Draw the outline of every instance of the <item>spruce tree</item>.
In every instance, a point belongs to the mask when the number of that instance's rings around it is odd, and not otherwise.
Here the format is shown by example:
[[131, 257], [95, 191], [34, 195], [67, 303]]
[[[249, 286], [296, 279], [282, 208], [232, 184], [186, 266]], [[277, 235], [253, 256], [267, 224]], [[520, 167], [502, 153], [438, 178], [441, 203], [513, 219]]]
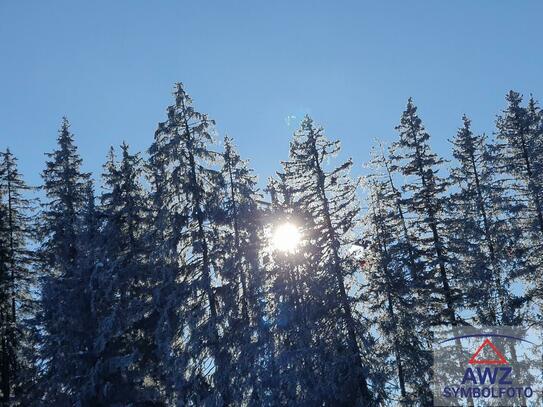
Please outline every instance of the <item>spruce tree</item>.
[[532, 297], [541, 304], [541, 281], [543, 266], [543, 257], [541, 256], [543, 236], [543, 180], [541, 176], [543, 168], [543, 113], [533, 98], [530, 99], [527, 106], [522, 106], [522, 97], [518, 92], [510, 91], [506, 97], [508, 105], [496, 122], [496, 131], [497, 142], [494, 147], [496, 165], [500, 175], [507, 188], [507, 198], [510, 203], [507, 207], [512, 226], [509, 230], [516, 243], [508, 251], [511, 255], [510, 261], [517, 264], [517, 270], [515, 274], [523, 279], [527, 288], [525, 298], [521, 302], [529, 301]]
[[7, 256], [2, 266], [4, 271], [0, 290], [2, 299], [2, 354], [0, 371], [2, 375], [2, 391], [5, 402], [13, 396], [19, 401], [23, 394], [31, 385], [33, 379], [33, 356], [29, 355], [31, 344], [31, 319], [35, 310], [35, 302], [31, 292], [35, 282], [32, 267], [33, 254], [28, 248], [32, 236], [31, 201], [26, 197], [31, 188], [27, 186], [17, 168], [17, 160], [7, 148], [0, 165], [0, 201], [2, 217], [0, 234], [7, 250]]
[[57, 150], [46, 155], [49, 159], [43, 172], [43, 190], [47, 199], [42, 205], [40, 224], [41, 246], [39, 251], [42, 277], [41, 300], [41, 320], [43, 337], [41, 345], [44, 369], [41, 385], [42, 397], [52, 404], [61, 405], [76, 403], [80, 400], [82, 386], [89, 372], [91, 362], [89, 356], [92, 346], [92, 317], [86, 288], [89, 281], [88, 269], [81, 266], [81, 237], [83, 209], [88, 200], [88, 187], [90, 175], [81, 171], [81, 159], [74, 144], [73, 136], [70, 132], [68, 120], [64, 118], [59, 132]]
[[267, 314], [270, 319], [268, 347], [270, 373], [266, 381], [266, 386], [273, 399], [284, 405], [292, 405], [296, 403], [304, 405], [321, 405], [337, 400], [335, 376], [338, 372], [331, 363], [336, 355], [328, 342], [329, 337], [320, 338], [319, 322], [329, 316], [329, 310], [323, 302], [325, 297], [317, 274], [319, 270], [312, 253], [315, 248], [308, 244], [312, 227], [312, 216], [294, 203], [292, 191], [285, 181], [284, 174], [279, 174], [279, 179], [270, 179], [267, 189], [271, 196], [271, 204], [266, 214], [273, 232], [287, 223], [295, 226], [303, 237], [301, 244], [292, 252], [279, 250], [271, 244], [263, 250], [266, 270]]
[[157, 365], [153, 326], [153, 314], [150, 308], [153, 287], [148, 262], [146, 232], [148, 209], [147, 198], [141, 183], [143, 167], [139, 154], [130, 154], [128, 144], [122, 143], [121, 148], [121, 160], [118, 164], [112, 148], [104, 172], [105, 190], [101, 197], [101, 213], [104, 220], [101, 235], [101, 266], [95, 270], [92, 276], [93, 313], [99, 316], [95, 345], [96, 363], [93, 369], [94, 405], [107, 405], [113, 403], [152, 403], [160, 399], [154, 375]]
[[[284, 171], [283, 180], [293, 195], [292, 204], [302, 212], [313, 216], [312, 224], [303, 226], [302, 230], [310, 236], [312, 248], [310, 252], [311, 260], [325, 306], [322, 310], [321, 323], [325, 326], [333, 322], [334, 327], [330, 330], [322, 330], [323, 334], [319, 341], [334, 343], [337, 349], [335, 371], [337, 382], [334, 383], [338, 390], [336, 403], [353, 403], [357, 400], [367, 405], [373, 401], [368, 386], [368, 369], [362, 358], [361, 341], [365, 328], [357, 317], [349, 292], [349, 286], [346, 282], [357, 269], [353, 259], [348, 254], [348, 249], [354, 240], [353, 235], [359, 211], [359, 206], [356, 197], [356, 185], [347, 177], [352, 164], [350, 160], [327, 172], [325, 166], [329, 158], [338, 153], [340, 149], [339, 141], [329, 141], [325, 136], [322, 128], [314, 126], [312, 119], [306, 116], [302, 122], [291, 143], [289, 160], [283, 163]], [[324, 332], [334, 336], [326, 338]]]
[[[509, 218], [508, 210], [511, 206], [508, 198], [504, 192], [504, 180], [496, 174], [493, 150], [488, 144], [485, 135], [475, 135], [471, 129], [471, 121], [464, 115], [463, 124], [452, 141], [453, 153], [457, 164], [451, 169], [450, 182], [454, 187], [448, 203], [449, 217], [448, 227], [451, 237], [450, 247], [451, 255], [456, 267], [464, 271], [467, 305], [476, 311], [476, 321], [484, 325], [509, 325], [518, 323], [517, 309], [522, 303], [518, 297], [512, 294], [510, 288], [516, 277], [524, 273], [522, 251], [515, 238], [514, 225]], [[510, 253], [516, 253], [515, 258], [511, 257]]]
[[263, 325], [264, 309], [264, 275], [260, 257], [260, 248], [264, 244], [263, 237], [262, 212], [259, 204], [263, 199], [257, 188], [257, 180], [249, 166], [238, 154], [231, 138], [225, 137], [221, 172], [226, 184], [223, 203], [224, 217], [224, 228], [221, 233], [222, 254], [219, 259], [223, 285], [230, 286], [232, 295], [224, 298], [224, 313], [228, 314], [225, 328], [228, 332], [231, 349], [231, 366], [229, 372], [235, 394], [232, 401], [235, 404], [243, 404], [244, 400], [249, 400], [253, 403], [259, 403], [264, 395], [260, 383], [266, 367], [266, 361], [264, 355], [266, 343], [266, 331]]
[[417, 114], [417, 109], [410, 97], [400, 122], [396, 129], [399, 133], [399, 140], [394, 143], [392, 147], [393, 171], [403, 176], [406, 180], [402, 187], [403, 192], [402, 201], [411, 217], [409, 226], [419, 255], [425, 265], [422, 278], [426, 280], [425, 286], [434, 293], [431, 299], [429, 313], [434, 318], [433, 322], [448, 325], [457, 325], [463, 301], [459, 291], [455, 286], [453, 276], [448, 264], [449, 260], [447, 249], [447, 238], [443, 212], [446, 188], [446, 181], [438, 175], [439, 169], [444, 161], [432, 152], [429, 143], [429, 136]]
[[[12, 307], [12, 301], [14, 292], [13, 281], [11, 274], [9, 234], [7, 233], [9, 229], [8, 210], [4, 202], [2, 189], [0, 192], [0, 324], [0, 353], [0, 357], [1, 399], [4, 404], [10, 402], [16, 368], [16, 349], [14, 311]], [[3, 178], [5, 174], [0, 174]]]
[[186, 218], [181, 209], [185, 199], [172, 180], [173, 174], [169, 167], [172, 160], [170, 146], [171, 138], [164, 128], [165, 123], [160, 123], [149, 151], [149, 159], [147, 165], [147, 171], [150, 188], [150, 225], [147, 234], [147, 240], [154, 243], [150, 249], [149, 263], [154, 271], [153, 311], [156, 321], [154, 329], [161, 369], [158, 373], [159, 380], [164, 386], [165, 399], [172, 404], [183, 399], [190, 381], [185, 379], [185, 375], [180, 373], [185, 371], [189, 362], [189, 357], [178, 344], [180, 333], [186, 328], [186, 321], [181, 315], [189, 293], [184, 280], [184, 259], [182, 253], [183, 230]]
[[429, 390], [430, 352], [428, 345], [430, 334], [427, 327], [421, 326], [420, 321], [425, 319], [425, 301], [422, 297], [426, 291], [421, 289], [417, 273], [412, 271], [420, 266], [415, 258], [410, 236], [407, 231], [401, 203], [389, 171], [389, 163], [382, 151], [374, 151], [372, 162], [372, 173], [367, 177], [368, 211], [366, 217], [366, 228], [364, 236], [363, 267], [366, 283], [363, 288], [362, 295], [364, 303], [374, 317], [374, 321], [382, 336], [378, 349], [379, 364], [383, 367], [385, 377], [395, 376], [398, 380], [386, 382], [395, 384], [395, 388], [385, 387], [384, 399], [397, 400], [400, 404], [409, 404], [417, 400], [424, 404], [432, 403]]
[[528, 108], [522, 106], [522, 97], [518, 92], [510, 91], [506, 98], [508, 105], [496, 122], [498, 143], [501, 150], [500, 155], [501, 171], [512, 176], [510, 187], [518, 197], [519, 203], [524, 207], [520, 214], [527, 229], [530, 233], [538, 233], [539, 240], [543, 235], [543, 204], [542, 200], [543, 188], [541, 176], [541, 171], [543, 164], [543, 127], [540, 110], [536, 102], [531, 98]]
[[[174, 93], [175, 103], [168, 108], [168, 118], [166, 122], [160, 123], [150, 150], [153, 191], [157, 222], [164, 230], [156, 232], [162, 235], [161, 251], [171, 258], [167, 264], [158, 263], [159, 269], [164, 270], [168, 285], [164, 286], [158, 300], [165, 307], [160, 309], [162, 342], [167, 341], [175, 347], [173, 351], [166, 345], [166, 363], [174, 369], [169, 373], [174, 377], [174, 383], [170, 385], [178, 398], [189, 404], [216, 403], [231, 404], [231, 389], [228, 372], [230, 362], [227, 347], [223, 346], [222, 327], [225, 321], [219, 309], [222, 302], [221, 294], [231, 292], [229, 287], [221, 285], [219, 271], [216, 262], [221, 249], [217, 219], [222, 217], [221, 203], [224, 181], [219, 171], [213, 166], [219, 158], [219, 154], [211, 150], [213, 121], [193, 108], [191, 99], [179, 82]], [[184, 370], [184, 375], [179, 374], [180, 369]]]

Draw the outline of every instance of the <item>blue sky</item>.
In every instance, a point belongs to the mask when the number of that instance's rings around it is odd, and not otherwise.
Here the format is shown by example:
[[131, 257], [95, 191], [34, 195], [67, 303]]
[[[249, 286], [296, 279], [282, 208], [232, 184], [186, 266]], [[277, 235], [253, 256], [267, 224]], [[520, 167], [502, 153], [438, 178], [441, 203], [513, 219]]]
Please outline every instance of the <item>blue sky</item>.
[[526, 1], [312, 1], [22, 1], [0, 0], [0, 149], [8, 145], [18, 157], [26, 179], [36, 186], [45, 162], [44, 152], [53, 150], [61, 116], [68, 115], [87, 169], [99, 174], [108, 148], [125, 140], [136, 150], [143, 151], [150, 145], [157, 122], [163, 120], [175, 81], [182, 81], [195, 101], [195, 106], [216, 120], [221, 138], [225, 131], [234, 138], [242, 155], [250, 160], [262, 180], [274, 173], [288, 153], [288, 143], [295, 126], [286, 118], [310, 113], [317, 122], [325, 126], [329, 137], [342, 139], [345, 156], [353, 156], [360, 174], [373, 139], [393, 140], [395, 127], [408, 97], [413, 96], [437, 151], [447, 155], [447, 140], [453, 136], [464, 112], [472, 117], [475, 130], [491, 133], [495, 116], [504, 106], [504, 94], [511, 88], [543, 99], [541, 28], [543, 1]]

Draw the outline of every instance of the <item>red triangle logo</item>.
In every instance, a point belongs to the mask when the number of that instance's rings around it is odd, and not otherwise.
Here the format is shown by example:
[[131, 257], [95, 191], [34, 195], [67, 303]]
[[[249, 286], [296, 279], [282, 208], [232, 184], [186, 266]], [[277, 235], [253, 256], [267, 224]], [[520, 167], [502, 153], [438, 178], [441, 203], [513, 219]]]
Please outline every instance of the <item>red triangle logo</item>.
[[[477, 350], [470, 359], [468, 363], [471, 364], [494, 364], [498, 365], [503, 364], [509, 364], [503, 355], [497, 348], [489, 339], [485, 339], [481, 346]], [[478, 354], [487, 346], [489, 346], [497, 356], [497, 359], [477, 359]]]

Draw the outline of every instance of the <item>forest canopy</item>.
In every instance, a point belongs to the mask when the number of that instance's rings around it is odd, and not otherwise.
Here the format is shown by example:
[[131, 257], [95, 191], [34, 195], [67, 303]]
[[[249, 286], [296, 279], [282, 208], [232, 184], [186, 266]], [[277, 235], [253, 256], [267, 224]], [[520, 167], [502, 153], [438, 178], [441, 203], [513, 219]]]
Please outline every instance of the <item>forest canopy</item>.
[[[409, 98], [396, 126], [396, 140], [388, 146], [377, 142], [370, 154], [353, 152], [354, 158], [339, 162], [340, 142], [307, 115], [290, 141], [289, 157], [261, 191], [249, 162], [239, 155], [233, 138], [226, 136], [218, 144], [214, 121], [199, 109], [180, 82], [174, 88], [173, 97], [145, 152], [133, 152], [126, 142], [108, 152], [101, 174], [85, 173], [71, 125], [65, 117], [60, 124], [55, 150], [47, 153], [40, 186], [27, 186], [10, 149], [1, 154], [0, 174], [0, 404], [19, 406], [311, 406], [432, 405], [432, 332], [435, 327], [474, 326], [543, 326], [541, 315], [543, 271], [543, 113], [536, 100], [510, 90], [490, 136], [473, 132], [470, 116], [458, 117], [458, 131], [450, 136], [451, 161], [437, 155], [413, 99]], [[367, 164], [365, 177], [352, 177], [351, 169]]]

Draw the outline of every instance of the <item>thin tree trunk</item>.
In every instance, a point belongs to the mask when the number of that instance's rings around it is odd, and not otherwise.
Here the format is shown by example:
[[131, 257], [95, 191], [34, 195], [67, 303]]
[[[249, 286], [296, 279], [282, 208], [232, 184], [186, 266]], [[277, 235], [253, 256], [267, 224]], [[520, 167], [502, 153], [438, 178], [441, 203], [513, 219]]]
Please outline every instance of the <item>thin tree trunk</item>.
[[8, 214], [9, 242], [9, 262], [10, 266], [9, 287], [9, 294], [11, 297], [11, 315], [6, 316], [6, 335], [3, 339], [3, 351], [5, 358], [5, 381], [3, 390], [6, 400], [9, 400], [11, 391], [11, 385], [16, 375], [15, 355], [11, 353], [15, 352], [16, 340], [15, 336], [16, 316], [16, 312], [15, 269], [14, 229], [12, 198], [11, 176], [11, 167], [8, 162], [7, 172]]
[[409, 266], [411, 274], [411, 278], [413, 282], [417, 285], [418, 281], [418, 274], [416, 268], [415, 256], [412, 249], [411, 244], [411, 240], [408, 231], [407, 226], [400, 199], [400, 192], [396, 188], [392, 178], [391, 172], [385, 158], [384, 153], [382, 153], [383, 160], [387, 173], [390, 185], [395, 198], [395, 202], [398, 213], [401, 223], [402, 227], [402, 231], [406, 240], [408, 250]]
[[529, 156], [524, 135], [521, 135], [521, 143], [523, 155], [523, 158], [525, 162], [525, 169], [528, 176], [528, 187], [532, 195], [537, 214], [540, 232], [543, 234], [543, 212], [540, 200], [539, 194], [535, 187], [535, 180], [533, 174], [532, 167]]
[[[386, 291], [387, 299], [387, 307], [388, 313], [394, 327], [395, 334], [393, 339], [395, 355], [395, 360], [397, 369], [398, 379], [402, 401], [406, 400], [405, 380], [403, 371], [403, 367], [401, 359], [400, 349], [398, 341], [398, 322], [394, 310], [394, 306], [391, 294], [391, 281], [389, 269], [386, 263], [383, 267], [387, 283], [390, 287], [387, 287]], [[387, 260], [388, 258], [388, 250], [384, 241], [383, 242], [378, 233], [376, 239], [382, 253]], [[373, 209], [373, 214], [375, 218], [375, 209]]]
[[16, 322], [16, 311], [15, 288], [15, 272], [14, 274], [15, 266], [15, 259], [14, 236], [14, 223], [12, 209], [13, 209], [12, 200], [12, 195], [11, 178], [9, 175], [11, 174], [10, 167], [8, 165], [7, 172], [8, 177], [7, 181], [8, 201], [8, 219], [9, 233], [10, 255], [10, 264], [11, 268], [10, 273], [11, 296], [12, 316], [12, 321], [14, 325]]
[[[236, 266], [240, 260], [240, 240], [239, 236], [238, 213], [236, 197], [234, 188], [234, 184], [230, 157], [228, 157], [227, 166], [230, 183], [230, 191], [233, 209], [233, 226], [234, 232], [235, 254], [234, 253]], [[247, 298], [247, 283], [243, 267], [239, 267], [239, 280], [241, 285], [242, 317], [247, 323], [249, 322]]]
[[394, 343], [395, 358], [400, 389], [400, 393], [403, 401], [405, 401], [407, 396], [405, 386], [405, 379], [403, 369], [399, 344], [397, 338], [398, 331], [397, 328], [397, 321], [396, 316], [394, 312], [393, 303], [390, 291], [387, 291], [387, 300], [388, 310], [389, 316], [393, 322], [395, 328], [396, 334], [393, 341]]
[[[428, 194], [424, 193], [425, 207], [429, 220], [428, 224], [431, 230], [434, 249], [437, 257], [439, 273], [443, 288], [445, 299], [447, 316], [451, 325], [455, 326], [457, 323], [455, 312], [455, 308], [453, 303], [451, 291], [445, 265], [440, 238], [437, 227], [437, 223], [435, 218], [435, 214], [430, 201]], [[416, 135], [414, 135], [414, 139], [416, 147], [416, 154], [418, 170], [422, 185], [425, 191], [427, 191], [427, 182], [422, 164], [422, 158], [420, 153], [418, 141]]]
[[[211, 335], [212, 351], [217, 363], [218, 377], [221, 384], [219, 391], [223, 399], [224, 405], [230, 405], [230, 394], [227, 379], [227, 372], [225, 368], [225, 356], [219, 346], [219, 341], [217, 311], [217, 301], [211, 285], [211, 271], [209, 253], [209, 249], [204, 227], [204, 216], [201, 208], [202, 200], [196, 172], [196, 164], [193, 152], [192, 135], [186, 118], [184, 118], [184, 125], [186, 133], [186, 145], [189, 158], [190, 175], [193, 186], [196, 186], [193, 192], [193, 203], [197, 224], [197, 235], [202, 247], [202, 274], [205, 290], [209, 305], [211, 324]], [[183, 110], [185, 113], [185, 107], [183, 104]]]
[[[10, 370], [11, 370], [9, 353], [8, 344], [6, 338], [6, 333], [2, 331], [1, 346], [1, 356], [2, 362], [0, 376], [2, 380], [1, 384], [2, 398], [2, 403], [8, 405], [10, 398], [11, 383], [11, 379]], [[1, 315], [0, 318], [5, 319], [4, 315]], [[9, 324], [9, 321], [6, 323]]]
[[491, 237], [490, 226], [484, 201], [482, 194], [479, 175], [477, 169], [476, 160], [472, 151], [470, 154], [470, 161], [474, 175], [477, 198], [477, 202], [482, 218], [485, 236], [485, 241], [488, 250], [492, 268], [495, 279], [496, 288], [499, 299], [502, 323], [505, 315], [504, 297], [500, 270], [497, 265], [497, 261], [495, 251], [494, 244]]
[[317, 171], [317, 183], [319, 196], [323, 205], [323, 214], [332, 249], [332, 263], [333, 273], [338, 284], [340, 301], [342, 308], [347, 328], [349, 345], [357, 367], [357, 373], [359, 378], [358, 385], [358, 389], [365, 403], [370, 403], [372, 399], [367, 384], [367, 379], [363, 369], [364, 368], [357, 339], [355, 323], [344, 282], [339, 251], [340, 247], [336, 235], [331, 219], [329, 204], [325, 188], [325, 176], [323, 171], [320, 166], [318, 153], [314, 138], [312, 145], [314, 164]]

